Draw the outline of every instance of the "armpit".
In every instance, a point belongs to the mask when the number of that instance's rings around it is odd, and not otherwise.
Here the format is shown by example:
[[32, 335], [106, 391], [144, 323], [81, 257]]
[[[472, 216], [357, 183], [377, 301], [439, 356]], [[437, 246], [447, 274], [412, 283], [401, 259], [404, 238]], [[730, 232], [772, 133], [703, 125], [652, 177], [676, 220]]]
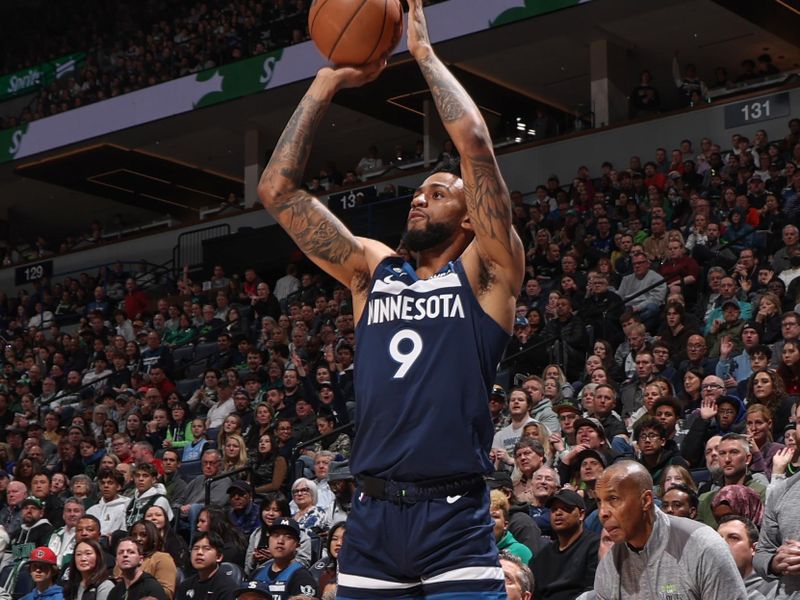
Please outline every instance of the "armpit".
[[479, 269], [478, 274], [478, 295], [482, 295], [490, 291], [496, 282], [496, 270], [497, 266], [485, 258], [479, 257], [478, 265]]
[[351, 292], [355, 295], [365, 295], [367, 294], [371, 278], [369, 273], [363, 270], [359, 270], [354, 272], [351, 284]]

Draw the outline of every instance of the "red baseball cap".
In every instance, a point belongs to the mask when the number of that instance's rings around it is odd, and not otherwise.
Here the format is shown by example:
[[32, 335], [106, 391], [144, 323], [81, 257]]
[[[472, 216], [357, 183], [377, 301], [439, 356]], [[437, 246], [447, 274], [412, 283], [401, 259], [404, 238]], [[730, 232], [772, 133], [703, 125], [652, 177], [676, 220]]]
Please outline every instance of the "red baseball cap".
[[38, 547], [32, 550], [29, 558], [29, 562], [42, 563], [49, 564], [53, 566], [57, 566], [57, 559], [55, 553], [47, 547], [41, 546], [43, 547]]

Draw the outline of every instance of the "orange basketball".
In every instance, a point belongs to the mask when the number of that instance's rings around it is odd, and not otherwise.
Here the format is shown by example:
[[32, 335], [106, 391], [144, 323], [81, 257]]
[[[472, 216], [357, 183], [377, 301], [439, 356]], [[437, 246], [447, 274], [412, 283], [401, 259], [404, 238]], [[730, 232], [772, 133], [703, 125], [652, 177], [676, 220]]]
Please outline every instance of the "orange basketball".
[[403, 11], [399, 0], [314, 0], [309, 13], [308, 27], [311, 38], [324, 57], [336, 65], [363, 65], [376, 60], [382, 55], [391, 51], [396, 44], [395, 33], [397, 24], [402, 22]]

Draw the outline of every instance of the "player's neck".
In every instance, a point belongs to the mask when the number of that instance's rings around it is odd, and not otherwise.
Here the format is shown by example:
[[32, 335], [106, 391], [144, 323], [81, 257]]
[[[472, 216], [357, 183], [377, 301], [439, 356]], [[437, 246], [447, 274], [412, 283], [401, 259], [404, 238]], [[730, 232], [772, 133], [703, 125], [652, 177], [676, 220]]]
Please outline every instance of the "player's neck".
[[416, 273], [419, 278], [426, 279], [436, 274], [451, 261], [455, 260], [462, 255], [466, 248], [465, 240], [457, 236], [435, 247], [426, 250], [418, 251], [416, 258]]
[[420, 252], [417, 258], [416, 274], [421, 279], [427, 279], [439, 272], [448, 263], [458, 257], [460, 253], [450, 247], [446, 248]]

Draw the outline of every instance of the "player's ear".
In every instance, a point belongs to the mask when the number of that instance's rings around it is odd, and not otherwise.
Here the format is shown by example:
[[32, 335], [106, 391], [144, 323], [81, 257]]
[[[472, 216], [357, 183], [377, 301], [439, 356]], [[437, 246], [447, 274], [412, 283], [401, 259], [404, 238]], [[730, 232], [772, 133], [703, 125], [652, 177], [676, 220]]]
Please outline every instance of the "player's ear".
[[468, 213], [465, 213], [465, 214], [461, 221], [461, 227], [469, 231], [474, 231], [474, 229], [471, 223], [470, 218]]

